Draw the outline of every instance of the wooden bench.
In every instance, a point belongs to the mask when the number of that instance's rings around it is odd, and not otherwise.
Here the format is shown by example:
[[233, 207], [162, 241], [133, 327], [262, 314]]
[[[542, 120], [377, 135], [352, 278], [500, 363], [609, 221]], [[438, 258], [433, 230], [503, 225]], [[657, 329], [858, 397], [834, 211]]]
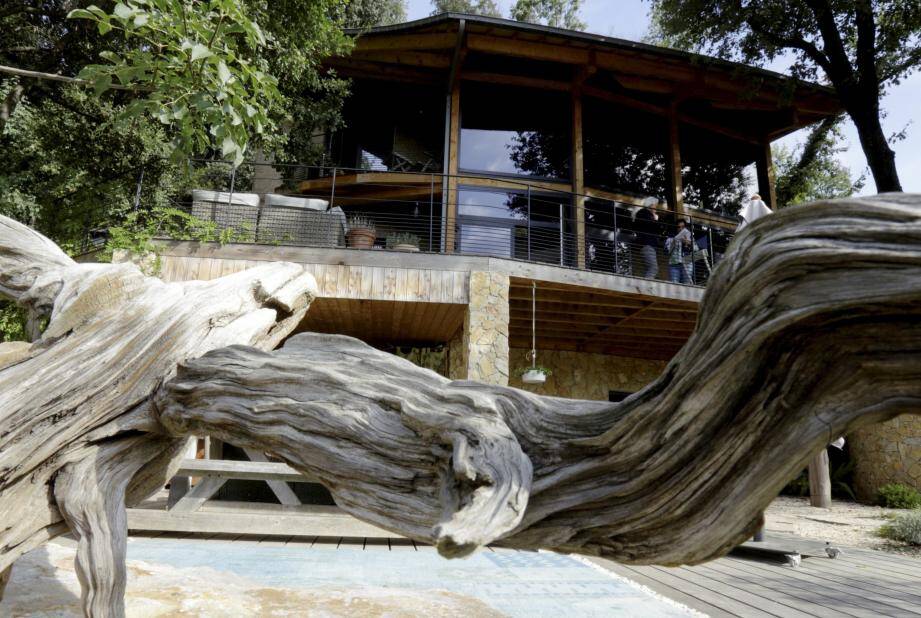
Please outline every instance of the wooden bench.
[[[244, 449], [252, 461], [237, 461], [210, 459], [184, 459], [171, 485], [166, 508], [128, 508], [128, 528], [132, 531], [177, 532], [211, 534], [391, 538], [398, 535], [357, 520], [335, 506], [302, 504], [287, 483], [292, 482], [317, 483], [316, 479], [304, 475], [286, 464], [268, 461], [261, 452]], [[210, 500], [230, 480], [247, 480], [266, 481], [281, 504]], [[194, 485], [189, 484], [192, 476], [201, 479]]]

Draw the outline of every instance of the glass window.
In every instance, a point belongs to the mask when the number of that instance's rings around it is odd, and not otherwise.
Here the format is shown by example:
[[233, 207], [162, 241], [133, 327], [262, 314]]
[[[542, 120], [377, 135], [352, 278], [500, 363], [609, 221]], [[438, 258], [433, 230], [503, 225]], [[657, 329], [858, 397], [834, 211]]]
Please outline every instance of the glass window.
[[735, 216], [745, 201], [756, 191], [754, 165], [757, 154], [757, 146], [732, 139], [694, 126], [681, 125], [680, 142], [682, 166], [682, 180], [685, 204], [729, 216]]
[[458, 229], [460, 252], [537, 261], [555, 264], [570, 265], [573, 260], [574, 244], [568, 199], [541, 194], [532, 194], [529, 198], [526, 192], [485, 190], [462, 188], [458, 193]]
[[585, 183], [590, 186], [640, 196], [652, 196], [664, 199], [668, 192], [668, 179], [666, 157], [668, 144], [667, 121], [660, 116], [586, 97], [583, 101], [583, 138]]
[[437, 89], [373, 80], [355, 80], [352, 93], [346, 100], [343, 107], [344, 127], [329, 137], [328, 149], [332, 162], [343, 167], [380, 171], [439, 172], [442, 166], [443, 152], [445, 105], [444, 97]]
[[571, 135], [571, 106], [568, 94], [519, 88], [463, 82], [461, 92], [461, 130], [459, 163], [462, 170], [495, 174], [522, 175], [566, 180], [570, 179]]

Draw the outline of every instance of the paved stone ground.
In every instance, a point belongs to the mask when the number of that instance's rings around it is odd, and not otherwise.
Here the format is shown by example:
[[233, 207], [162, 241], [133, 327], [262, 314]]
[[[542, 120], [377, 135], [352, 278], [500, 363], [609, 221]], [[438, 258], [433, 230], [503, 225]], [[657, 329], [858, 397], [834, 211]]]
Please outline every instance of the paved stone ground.
[[[410, 544], [374, 545], [336, 541], [330, 543], [185, 539], [160, 537], [129, 539], [129, 565], [128, 616], [133, 617], [354, 616], [525, 617], [628, 616], [645, 618], [691, 616], [693, 611], [645, 590], [629, 581], [580, 559], [548, 553], [487, 550], [464, 560], [443, 561], [432, 548]], [[17, 562], [0, 611], [1, 616], [80, 617], [77, 582], [73, 567], [74, 544], [64, 538], [47, 544]]]

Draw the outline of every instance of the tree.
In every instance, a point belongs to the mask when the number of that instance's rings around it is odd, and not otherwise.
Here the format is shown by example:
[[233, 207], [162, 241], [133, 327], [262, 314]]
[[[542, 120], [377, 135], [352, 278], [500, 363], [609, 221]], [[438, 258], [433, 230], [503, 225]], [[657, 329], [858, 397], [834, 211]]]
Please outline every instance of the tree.
[[840, 118], [828, 118], [814, 127], [803, 144], [794, 151], [781, 147], [774, 149], [774, 163], [776, 178], [776, 196], [779, 207], [825, 199], [848, 197], [863, 187], [864, 181], [863, 175], [853, 181], [849, 170], [837, 159], [836, 154], [842, 150], [837, 145], [840, 135]]
[[[82, 84], [27, 78], [0, 76], [0, 212], [32, 224], [72, 252], [90, 230], [119, 223], [133, 206], [139, 172], [145, 170], [142, 204], [149, 208], [164, 206], [191, 182], [186, 164], [165, 161], [182, 142], [197, 155], [211, 157], [220, 152], [227, 136], [228, 155], [241, 156], [244, 143], [275, 153], [280, 160], [310, 161], [320, 147], [309, 138], [321, 127], [336, 125], [349, 82], [322, 71], [321, 62], [326, 55], [347, 52], [352, 42], [341, 32], [343, 5], [337, 0], [277, 2], [246, 0], [244, 17], [218, 2], [168, 3], [166, 9], [184, 8], [187, 24], [181, 24], [183, 12], [168, 17], [158, 1], [107, 5], [113, 13], [87, 9], [68, 20], [68, 10], [86, 3], [69, 0], [12, 0], [0, 10], [0, 65], [60, 75], [73, 81], [82, 68], [99, 62], [101, 53], [110, 59], [82, 75], [104, 90], [107, 85], [130, 87], [98, 95]], [[158, 41], [157, 52], [142, 42], [155, 26], [169, 29]], [[152, 102], [185, 95], [186, 103], [158, 111]], [[265, 80], [277, 94], [269, 98], [249, 89]], [[186, 26], [202, 47], [182, 47]], [[253, 97], [261, 97], [264, 113], [249, 114]], [[251, 35], [235, 34], [240, 19], [246, 20]], [[254, 82], [248, 77], [257, 67], [263, 75]], [[239, 138], [241, 126], [253, 130]], [[221, 21], [220, 31], [207, 29]], [[220, 86], [228, 75], [232, 85]]]
[[582, 0], [518, 0], [511, 10], [511, 17], [518, 21], [532, 23], [539, 23], [554, 27], [580, 31], [585, 30], [586, 25], [579, 17], [579, 12], [581, 8]]
[[343, 23], [346, 28], [368, 28], [376, 26], [400, 23], [406, 20], [406, 11], [405, 0], [351, 0], [346, 9], [346, 15]]
[[0, 293], [30, 311], [52, 317], [38, 345], [4, 346], [0, 376], [0, 582], [15, 558], [69, 529], [78, 543], [76, 567], [89, 617], [122, 617], [127, 526], [125, 509], [159, 489], [176, 470], [190, 436], [213, 435], [276, 457], [328, 487], [340, 508], [368, 522], [435, 546], [444, 557], [464, 556], [487, 544], [598, 555], [631, 564], [693, 564], [719, 557], [747, 538], [762, 524], [761, 511], [831, 436], [905, 413], [919, 414], [921, 337], [921, 210], [918, 196], [892, 195], [781, 210], [750, 225], [735, 239], [708, 287], [694, 334], [657, 380], [622, 403], [546, 398], [507, 387], [450, 380], [346, 336], [311, 333], [287, 338], [301, 323], [317, 290], [306, 267], [291, 263], [267, 264], [215, 280], [169, 283], [142, 275], [134, 264], [77, 264], [43, 236], [0, 216]]
[[894, 154], [882, 129], [880, 100], [887, 89], [921, 65], [921, 3], [911, 0], [765, 0], [758, 2], [725, 2], [721, 0], [651, 0], [656, 29], [682, 46], [760, 65], [791, 53], [794, 59], [791, 71], [797, 77], [813, 79], [823, 76], [836, 91], [847, 113], [854, 122], [878, 192], [901, 191]]
[[491, 17], [503, 17], [495, 1], [496, 0], [432, 0], [433, 10], [433, 15], [444, 13], [460, 13], [478, 15], [483, 15]]

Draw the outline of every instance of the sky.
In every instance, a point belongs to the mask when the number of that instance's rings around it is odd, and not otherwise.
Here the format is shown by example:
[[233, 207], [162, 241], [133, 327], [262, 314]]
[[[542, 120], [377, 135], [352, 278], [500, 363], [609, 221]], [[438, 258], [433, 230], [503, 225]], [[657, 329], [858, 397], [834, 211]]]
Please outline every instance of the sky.
[[[885, 114], [883, 126], [887, 136], [907, 129], [907, 139], [893, 144], [896, 155], [896, 162], [903, 188], [907, 192], [921, 192], [921, 72], [917, 72], [896, 86], [891, 86], [882, 103]], [[647, 30], [649, 19], [648, 15], [649, 3], [643, 0], [584, 0], [581, 16], [589, 32], [636, 41], [640, 40]], [[843, 151], [838, 156], [855, 177], [866, 174], [866, 184], [860, 194], [875, 194], [875, 188], [853, 124], [848, 120], [844, 127]], [[408, 0], [408, 17], [415, 20], [432, 14], [431, 0]], [[806, 130], [801, 130], [777, 142], [792, 148], [804, 139]], [[512, 0], [496, 0], [506, 15]], [[769, 66], [773, 70], [783, 71], [784, 66]]]

